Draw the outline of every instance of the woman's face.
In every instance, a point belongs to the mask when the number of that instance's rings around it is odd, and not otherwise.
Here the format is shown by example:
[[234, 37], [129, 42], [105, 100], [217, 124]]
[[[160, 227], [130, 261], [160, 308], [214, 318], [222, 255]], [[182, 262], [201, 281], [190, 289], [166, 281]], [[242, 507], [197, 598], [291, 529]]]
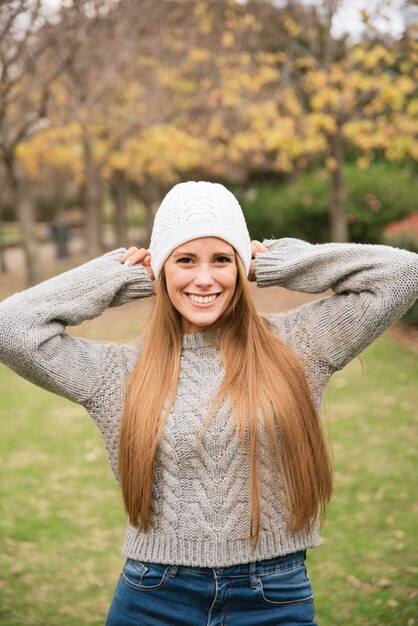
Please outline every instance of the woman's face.
[[164, 267], [168, 294], [173, 305], [182, 316], [183, 320], [183, 328], [185, 333], [192, 333], [207, 329], [220, 317], [227, 307], [234, 293], [237, 279], [238, 270], [235, 258], [234, 248], [222, 239], [211, 237], [205, 237], [192, 240], [176, 248], [165, 262]]

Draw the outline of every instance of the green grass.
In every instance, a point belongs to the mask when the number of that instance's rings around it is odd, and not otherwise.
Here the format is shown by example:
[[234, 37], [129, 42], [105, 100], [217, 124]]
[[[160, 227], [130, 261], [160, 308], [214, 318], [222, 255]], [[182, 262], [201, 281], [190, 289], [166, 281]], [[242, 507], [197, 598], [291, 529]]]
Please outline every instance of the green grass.
[[121, 562], [120, 545], [123, 538], [124, 520], [118, 492], [108, 469], [98, 432], [81, 407], [35, 388], [2, 367], [0, 373], [1, 414], [2, 498], [1, 532], [3, 545], [0, 558], [2, 572], [0, 594], [3, 598], [0, 614], [0, 623], [8, 626], [39, 625], [69, 626], [77, 624], [102, 625]]
[[[98, 432], [82, 408], [34, 387], [2, 366], [0, 370], [0, 450], [3, 471], [1, 485], [0, 624], [6, 626], [98, 626], [103, 624], [123, 560], [120, 553], [125, 524], [121, 501], [106, 461]], [[320, 626], [398, 626], [418, 624], [417, 491], [418, 360], [416, 355], [383, 337], [354, 362], [332, 379], [324, 409], [324, 420], [331, 428], [336, 471], [335, 493], [327, 514], [322, 547], [308, 552], [308, 567], [316, 599], [317, 620]]]
[[18, 228], [14, 229], [1, 229], [0, 232], [0, 237], [2, 242], [5, 243], [12, 243], [17, 242], [20, 238], [20, 233]]
[[321, 548], [310, 553], [309, 563], [316, 599], [319, 624], [323, 626], [404, 626], [418, 623], [418, 566], [417, 533], [418, 509], [417, 480], [418, 390], [418, 357], [384, 337], [375, 344], [332, 379], [324, 408], [324, 415], [331, 425], [335, 470], [335, 490], [332, 502], [328, 509]]

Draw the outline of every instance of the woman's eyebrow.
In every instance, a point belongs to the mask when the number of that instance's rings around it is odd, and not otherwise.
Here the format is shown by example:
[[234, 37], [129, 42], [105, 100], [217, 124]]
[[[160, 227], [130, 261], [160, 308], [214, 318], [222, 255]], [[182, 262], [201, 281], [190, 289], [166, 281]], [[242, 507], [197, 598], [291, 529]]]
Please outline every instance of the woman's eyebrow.
[[178, 257], [188, 255], [186, 256], [196, 257], [197, 255], [193, 253], [185, 251], [181, 251], [181, 252], [174, 253], [173, 255], [176, 259]]
[[[174, 258], [177, 258], [183, 256], [188, 256], [196, 258], [198, 255], [194, 253], [185, 251], [181, 251], [174, 254]], [[217, 251], [219, 252], [214, 252], [212, 256], [214, 257], [217, 256], [225, 256], [233, 258], [234, 254], [233, 253], [221, 251]]]

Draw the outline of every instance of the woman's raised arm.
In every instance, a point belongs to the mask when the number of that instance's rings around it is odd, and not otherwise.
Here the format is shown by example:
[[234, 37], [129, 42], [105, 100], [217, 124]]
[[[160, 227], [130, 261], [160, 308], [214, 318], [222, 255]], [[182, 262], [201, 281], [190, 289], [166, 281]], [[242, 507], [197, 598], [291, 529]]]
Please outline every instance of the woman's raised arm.
[[78, 403], [84, 403], [89, 399], [100, 382], [106, 355], [114, 344], [104, 344], [70, 336], [65, 331], [66, 326], [75, 326], [86, 320], [96, 318], [108, 307], [119, 306], [135, 299], [153, 295], [152, 283], [148, 272], [142, 265], [128, 266], [121, 264], [120, 260], [126, 252], [126, 248], [120, 248], [90, 261], [80, 266], [14, 295], [0, 303], [0, 361], [31, 382]]
[[257, 283], [260, 288], [275, 285], [296, 291], [310, 293], [321, 293], [329, 289], [334, 290], [334, 295], [308, 304], [300, 308], [297, 317], [304, 318], [303, 325], [311, 337], [312, 347], [320, 359], [334, 370], [340, 369], [397, 320], [414, 302], [418, 296], [418, 255], [407, 251], [382, 245], [331, 243], [315, 245], [295, 239], [286, 238], [278, 240], [267, 240], [263, 242], [269, 251], [256, 254], [255, 267]]

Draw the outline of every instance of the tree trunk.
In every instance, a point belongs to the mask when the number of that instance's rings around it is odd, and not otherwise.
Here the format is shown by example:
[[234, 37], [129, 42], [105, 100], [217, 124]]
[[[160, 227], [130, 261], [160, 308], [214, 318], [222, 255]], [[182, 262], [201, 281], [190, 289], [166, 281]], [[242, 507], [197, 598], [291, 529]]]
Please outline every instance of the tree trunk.
[[0, 202], [0, 272], [3, 273], [7, 272], [7, 268], [4, 251], [3, 236], [3, 232], [2, 211], [2, 207]]
[[83, 143], [85, 167], [85, 180], [83, 192], [83, 201], [86, 218], [85, 224], [86, 228], [86, 232], [87, 252], [89, 257], [94, 258], [100, 255], [104, 250], [102, 235], [102, 217], [101, 194], [101, 183], [97, 165], [95, 162], [90, 139], [85, 131], [83, 137]]
[[154, 221], [155, 209], [163, 196], [163, 192], [154, 181], [150, 180], [141, 187], [141, 197], [145, 207], [145, 219], [146, 237], [148, 243], [150, 240]]
[[146, 241], [149, 242], [151, 238], [154, 216], [154, 209], [153, 205], [149, 200], [148, 202], [144, 202], [145, 210], [145, 221], [146, 237]]
[[31, 195], [28, 181], [19, 164], [14, 160], [11, 165], [12, 192], [20, 227], [26, 268], [26, 283], [28, 287], [36, 284], [41, 280], [38, 255], [38, 248], [36, 240], [34, 206], [33, 199]]
[[113, 192], [115, 200], [116, 210], [116, 223], [115, 223], [117, 242], [117, 247], [129, 247], [128, 236], [128, 225], [127, 202], [128, 193], [126, 177], [124, 176], [123, 172], [118, 171], [114, 173], [113, 182]]
[[137, 242], [137, 245], [142, 244], [140, 245], [148, 246], [150, 241], [153, 225], [155, 208], [160, 195], [160, 189], [152, 182], [147, 182], [140, 186], [142, 187], [133, 186], [133, 194], [140, 200], [144, 207], [145, 213], [145, 224], [144, 241]]
[[329, 143], [332, 160], [332, 164], [330, 168], [331, 194], [329, 211], [330, 223], [330, 230], [331, 240], [335, 242], [348, 242], [348, 230], [346, 218], [344, 210], [344, 199], [343, 176], [342, 170], [343, 166], [343, 149], [342, 144], [341, 129], [337, 128], [336, 132], [329, 137]]

